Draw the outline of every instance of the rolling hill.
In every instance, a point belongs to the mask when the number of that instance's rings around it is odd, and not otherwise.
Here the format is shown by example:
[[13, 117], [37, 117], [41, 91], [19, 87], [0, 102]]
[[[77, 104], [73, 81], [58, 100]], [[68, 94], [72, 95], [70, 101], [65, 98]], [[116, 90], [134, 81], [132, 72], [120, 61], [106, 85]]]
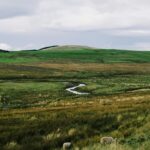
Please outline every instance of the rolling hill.
[[39, 50], [17, 51], [15, 51], [8, 53], [0, 53], [0, 62], [8, 63], [25, 62], [53, 62], [57, 61], [61, 62], [65, 61], [76, 62], [80, 62], [85, 63], [83, 62], [100, 63], [146, 63], [150, 62], [150, 52], [148, 51], [129, 51], [125, 50], [105, 49], [97, 49], [84, 46], [59, 46], [53, 47], [43, 48]]

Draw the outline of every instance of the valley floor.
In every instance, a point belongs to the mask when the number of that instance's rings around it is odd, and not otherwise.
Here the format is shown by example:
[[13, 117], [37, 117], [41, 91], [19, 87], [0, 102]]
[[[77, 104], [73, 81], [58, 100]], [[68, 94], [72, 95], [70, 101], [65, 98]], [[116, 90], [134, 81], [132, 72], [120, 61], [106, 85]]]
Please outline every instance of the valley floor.
[[[94, 150], [137, 150], [149, 150], [150, 144], [150, 63], [148, 62], [140, 62], [140, 57], [138, 57], [138, 63], [134, 62], [122, 63], [109, 63], [99, 62], [98, 56], [90, 51], [85, 60], [81, 62], [77, 62], [78, 56], [74, 57], [73, 53], [61, 54], [65, 58], [71, 57], [67, 61], [54, 59], [49, 53], [49, 57], [53, 59], [44, 61], [43, 60], [45, 56], [48, 59], [47, 55], [42, 55], [40, 51], [39, 57], [41, 61], [26, 62], [25, 60], [29, 58], [25, 52], [23, 53], [19, 52], [15, 54], [6, 54], [0, 55], [3, 59], [0, 60], [0, 140], [0, 149], [9, 150], [56, 150], [61, 149], [64, 142], [73, 142], [73, 149]], [[101, 145], [99, 139], [104, 136], [110, 136], [118, 139], [117, 141], [117, 145]], [[83, 93], [91, 93], [84, 95], [73, 94], [65, 89], [76, 87], [76, 91]], [[89, 60], [91, 53], [98, 59]], [[146, 58], [149, 60], [147, 56], [143, 54], [142, 61]], [[3, 55], [6, 55], [11, 58], [5, 59]], [[77, 87], [80, 84], [85, 84], [86, 86]], [[53, 51], [53, 56], [58, 57], [60, 54], [56, 55]], [[85, 57], [86, 53], [82, 53], [80, 56]], [[33, 58], [36, 54], [30, 52]], [[16, 62], [12, 59], [18, 56]], [[112, 55], [115, 59], [115, 53]], [[120, 51], [119, 56], [123, 54]], [[20, 55], [24, 57], [22, 60]]]

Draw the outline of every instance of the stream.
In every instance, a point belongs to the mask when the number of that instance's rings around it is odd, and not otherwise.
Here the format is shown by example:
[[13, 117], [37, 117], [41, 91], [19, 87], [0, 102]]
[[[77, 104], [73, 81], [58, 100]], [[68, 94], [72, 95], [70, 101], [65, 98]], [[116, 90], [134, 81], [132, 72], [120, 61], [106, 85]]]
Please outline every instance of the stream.
[[79, 92], [75, 90], [75, 89], [79, 87], [83, 87], [87, 85], [83, 84], [80, 84], [77, 86], [72, 87], [65, 89], [69, 92], [77, 95], [88, 95], [90, 93], [83, 92]]

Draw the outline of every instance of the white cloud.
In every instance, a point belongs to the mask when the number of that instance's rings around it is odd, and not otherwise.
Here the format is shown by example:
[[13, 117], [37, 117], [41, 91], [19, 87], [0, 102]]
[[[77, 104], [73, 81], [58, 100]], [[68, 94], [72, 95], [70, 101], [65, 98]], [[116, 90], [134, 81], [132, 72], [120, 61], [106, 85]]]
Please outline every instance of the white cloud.
[[5, 43], [0, 43], [0, 49], [7, 50], [11, 50], [13, 48], [11, 46]]
[[10, 33], [10, 32], [15, 33], [19, 32], [24, 33], [28, 32], [32, 30], [32, 27], [30, 22], [29, 17], [25, 16], [20, 16], [18, 17], [14, 17], [10, 19], [9, 18], [1, 20], [0, 21], [0, 30], [1, 32]]
[[[4, 34], [0, 38], [1, 41], [5, 41], [17, 47], [26, 47], [32, 43], [35, 45], [39, 44], [39, 43], [43, 45], [48, 42], [42, 43], [45, 41], [49, 41], [45, 38], [50, 37], [50, 40], [57, 44], [58, 40], [61, 44], [65, 42], [69, 43], [71, 40], [72, 44], [77, 43], [86, 43], [89, 45], [93, 43], [96, 43], [95, 45], [99, 45], [100, 47], [104, 45], [107, 47], [108, 43], [112, 43], [110, 46], [114, 47], [118, 44], [113, 44], [116, 43], [123, 43], [118, 46], [124, 48], [133, 45], [136, 47], [135, 43], [143, 42], [145, 39], [150, 37], [150, 1], [148, 0], [82, 0], [30, 0], [30, 2], [26, 0], [13, 0], [13, 2], [10, 0], [0, 0], [0, 34]], [[126, 40], [127, 42], [121, 41], [120, 37]], [[139, 37], [143, 41], [137, 41]], [[85, 34], [85, 36], [80, 36], [81, 34]], [[12, 34], [15, 37], [12, 40]], [[15, 44], [11, 42], [15, 40]], [[90, 37], [86, 37], [87, 34]], [[32, 45], [27, 47], [33, 47]], [[20, 40], [20, 35], [22, 37]], [[11, 38], [8, 36], [11, 35]], [[97, 43], [94, 40], [95, 39]]]
[[[123, 1], [117, 0], [77, 0], [43, 0], [41, 1], [37, 1], [37, 4], [33, 14], [20, 16], [20, 15], [13, 18], [9, 18], [0, 20], [0, 31], [15, 32], [27, 32], [43, 30], [48, 28], [52, 29], [67, 30], [88, 30], [111, 29], [133, 28], [136, 26], [142, 30], [146, 27], [150, 27], [150, 16], [149, 18], [150, 11], [149, 7], [150, 5], [150, 1], [146, 0], [140, 1], [142, 0], [121, 0]], [[22, 5], [26, 2], [24, 1]]]
[[[126, 28], [134, 26], [149, 26], [150, 24], [150, 18], [148, 15], [150, 12], [149, 8], [150, 4], [149, 0], [143, 0], [142, 2], [139, 0], [121, 0], [123, 1], [117, 0], [83, 0], [75, 0], [62, 0], [51, 1], [47, 0], [44, 0], [40, 2], [37, 12], [36, 16], [34, 16], [42, 27], [47, 27], [52, 28], [70, 30], [68, 29], [75, 30], [90, 30], [107, 29]], [[41, 20], [41, 22], [38, 21]]]
[[27, 15], [29, 15], [33, 13], [39, 0], [30, 0], [30, 3], [25, 0], [12, 0], [14, 1], [8, 0], [0, 0], [0, 19], [10, 18], [18, 16]]

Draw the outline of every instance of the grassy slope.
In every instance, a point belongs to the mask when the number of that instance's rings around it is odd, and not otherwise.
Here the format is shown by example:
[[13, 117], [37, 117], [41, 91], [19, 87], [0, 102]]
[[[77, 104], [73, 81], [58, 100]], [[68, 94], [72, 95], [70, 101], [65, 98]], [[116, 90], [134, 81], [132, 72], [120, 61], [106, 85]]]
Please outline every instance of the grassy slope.
[[69, 51], [68, 49], [66, 50], [63, 48], [58, 49], [54, 48], [50, 48], [52, 49], [48, 49], [39, 51], [26, 51], [16, 52], [4, 53], [0, 53], [0, 62], [8, 63], [12, 63], [39, 62], [43, 62], [47, 61], [54, 62], [61, 62], [65, 61], [78, 62], [86, 62], [84, 63], [90, 62], [95, 63], [93, 62], [100, 63], [114, 63], [133, 62], [137, 63], [146, 62], [150, 62], [150, 52], [140, 52], [117, 50], [111, 50], [93, 49], [83, 48], [80, 50], [75, 49], [77, 48], [71, 48]]
[[[149, 147], [150, 133], [150, 93], [150, 52], [135, 52], [112, 50], [103, 50], [91, 49], [83, 47], [74, 51], [75, 48], [61, 47], [62, 48], [44, 50], [40, 51], [30, 51], [7, 53], [0, 53], [0, 112], [0, 145], [1, 149], [49, 149], [60, 148], [63, 142], [68, 141], [72, 141], [75, 147], [84, 147], [89, 144], [89, 149], [113, 149], [113, 147], [102, 147], [98, 144], [101, 136], [108, 135], [119, 138], [119, 144], [118, 149], [122, 150], [137, 149], [137, 146], [144, 150]], [[87, 84], [87, 86], [78, 90], [92, 93], [88, 96], [77, 96], [67, 92], [64, 88], [76, 85], [82, 82]], [[60, 127], [60, 133], [56, 132]]]

